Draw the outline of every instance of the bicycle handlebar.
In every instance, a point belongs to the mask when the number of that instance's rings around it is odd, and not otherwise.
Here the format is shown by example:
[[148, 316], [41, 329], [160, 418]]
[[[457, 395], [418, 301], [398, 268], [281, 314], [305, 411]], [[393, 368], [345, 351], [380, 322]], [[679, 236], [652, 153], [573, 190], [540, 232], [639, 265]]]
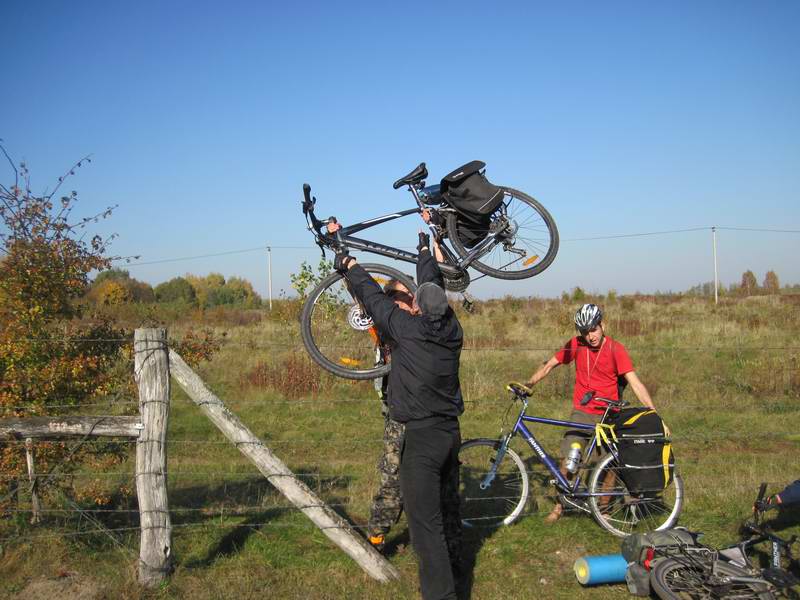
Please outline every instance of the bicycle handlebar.
[[516, 382], [511, 382], [507, 384], [506, 389], [511, 392], [516, 396], [522, 398], [527, 398], [532, 396], [532, 390], [527, 386], [523, 384]]

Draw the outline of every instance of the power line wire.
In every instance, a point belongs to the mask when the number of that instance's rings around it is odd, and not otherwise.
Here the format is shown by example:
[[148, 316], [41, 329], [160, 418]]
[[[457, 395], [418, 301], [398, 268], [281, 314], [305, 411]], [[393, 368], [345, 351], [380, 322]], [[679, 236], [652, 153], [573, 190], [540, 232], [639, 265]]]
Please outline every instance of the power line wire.
[[[315, 245], [273, 245], [269, 244], [260, 246], [249, 248], [197, 255], [160, 259], [149, 261], [127, 262], [123, 259], [119, 259], [112, 262], [134, 266], [160, 264], [246, 253], [271, 250], [315, 250]], [[711, 230], [711, 226], [696, 227], [680, 229], [599, 236], [575, 238], [562, 238], [561, 242], [572, 242], [643, 237]], [[800, 233], [800, 230], [796, 230], [769, 228], [755, 228], [724, 226], [716, 226], [717, 230], [760, 232], [769, 233]], [[400, 248], [412, 248], [404, 246], [396, 246]]]
[[721, 230], [743, 231], [758, 232], [781, 233], [800, 233], [800, 230], [768, 229], [770, 228], [751, 228], [737, 227], [717, 226], [716, 229]]
[[712, 228], [707, 226], [708, 227], [700, 227], [672, 230], [658, 231], [627, 234], [617, 234], [605, 236], [600, 236], [580, 238], [570, 238], [561, 240], [567, 242], [580, 241], [588, 241], [608, 239], [628, 238], [649, 236], [662, 235], [709, 230]]

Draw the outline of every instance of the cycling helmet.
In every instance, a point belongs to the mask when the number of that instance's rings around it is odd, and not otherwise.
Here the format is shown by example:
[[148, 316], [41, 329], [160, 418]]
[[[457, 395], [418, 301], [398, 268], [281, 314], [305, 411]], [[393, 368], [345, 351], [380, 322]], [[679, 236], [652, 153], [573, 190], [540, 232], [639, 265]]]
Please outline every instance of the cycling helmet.
[[596, 304], [584, 304], [576, 313], [574, 319], [575, 325], [578, 330], [582, 332], [594, 329], [602, 320], [602, 311]]

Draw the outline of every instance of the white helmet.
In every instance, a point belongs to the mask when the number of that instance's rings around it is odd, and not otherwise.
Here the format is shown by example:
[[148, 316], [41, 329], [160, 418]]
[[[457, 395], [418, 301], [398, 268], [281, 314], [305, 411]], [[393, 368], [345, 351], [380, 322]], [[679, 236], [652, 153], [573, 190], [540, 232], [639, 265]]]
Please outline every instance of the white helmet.
[[589, 303], [591, 304], [584, 304], [575, 314], [574, 320], [576, 328], [581, 332], [585, 332], [594, 329], [602, 320], [602, 311], [597, 305]]

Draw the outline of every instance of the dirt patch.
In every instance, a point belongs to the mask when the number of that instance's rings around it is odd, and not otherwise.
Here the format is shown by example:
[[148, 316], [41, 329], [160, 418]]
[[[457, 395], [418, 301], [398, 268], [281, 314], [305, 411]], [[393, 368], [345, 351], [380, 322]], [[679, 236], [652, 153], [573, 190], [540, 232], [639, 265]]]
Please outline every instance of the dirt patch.
[[107, 597], [99, 584], [90, 578], [76, 574], [70, 574], [62, 577], [45, 579], [41, 578], [31, 582], [13, 598], [20, 600], [52, 600], [56, 598], [60, 600], [100, 600]]

